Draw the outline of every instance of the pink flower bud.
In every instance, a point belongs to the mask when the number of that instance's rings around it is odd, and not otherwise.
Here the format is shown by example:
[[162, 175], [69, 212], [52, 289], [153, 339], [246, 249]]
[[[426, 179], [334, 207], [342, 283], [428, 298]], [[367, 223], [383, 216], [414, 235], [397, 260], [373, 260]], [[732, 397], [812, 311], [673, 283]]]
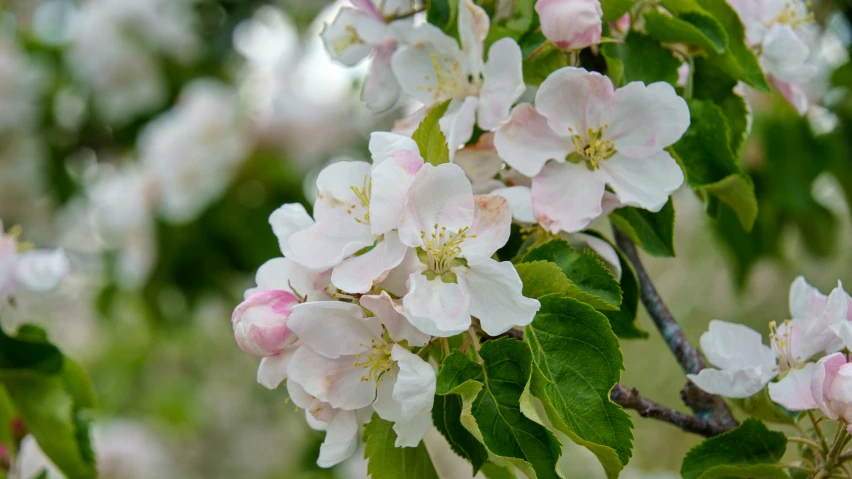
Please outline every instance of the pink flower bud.
[[836, 353], [823, 358], [816, 364], [811, 381], [811, 392], [817, 405], [827, 417], [833, 420], [841, 417], [848, 422], [852, 421], [852, 363], [848, 363], [843, 353]]
[[297, 340], [296, 335], [288, 328], [286, 323], [294, 306], [300, 303], [300, 299], [290, 292], [281, 290], [269, 290], [256, 293], [248, 298], [236, 307], [232, 315], [232, 324], [236, 341], [241, 349], [251, 354], [259, 356], [272, 356], [277, 354]]
[[600, 43], [602, 31], [602, 10], [599, 0], [540, 0], [536, 3], [535, 8], [539, 16], [542, 32], [549, 41], [558, 48], [570, 50], [583, 48]]

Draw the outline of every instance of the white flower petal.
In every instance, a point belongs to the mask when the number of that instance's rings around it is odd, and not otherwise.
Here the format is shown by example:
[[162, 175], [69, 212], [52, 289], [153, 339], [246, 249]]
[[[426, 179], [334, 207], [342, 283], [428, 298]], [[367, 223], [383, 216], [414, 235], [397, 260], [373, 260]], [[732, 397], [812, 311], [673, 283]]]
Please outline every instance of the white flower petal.
[[484, 81], [480, 93], [477, 114], [478, 123], [481, 128], [489, 131], [497, 129], [500, 124], [508, 119], [511, 107], [525, 91], [525, 86], [523, 78], [521, 49], [514, 39], [506, 37], [494, 42], [489, 49], [488, 60], [484, 67]]
[[392, 348], [392, 359], [397, 362], [399, 370], [393, 390], [393, 399], [401, 405], [402, 417], [406, 419], [418, 414], [431, 412], [436, 388], [436, 373], [430, 364], [396, 343]]
[[407, 315], [411, 323], [419, 330], [432, 336], [447, 337], [463, 332], [470, 326], [469, 299], [460, 285], [455, 283], [445, 283], [439, 278], [430, 281], [423, 275], [419, 273], [412, 273], [409, 279], [409, 292], [403, 298], [403, 304]]
[[246, 299], [256, 293], [264, 291], [277, 290], [290, 291], [309, 301], [329, 300], [331, 286], [329, 281], [330, 275], [326, 273], [316, 273], [308, 270], [287, 258], [273, 258], [261, 265], [256, 274], [257, 287], [248, 289], [244, 295]]
[[469, 66], [469, 72], [475, 74], [482, 72], [482, 62], [484, 50], [484, 42], [489, 30], [490, 22], [488, 15], [482, 8], [478, 6], [471, 0], [462, 0], [459, 2], [458, 19], [458, 29], [462, 47]]
[[815, 409], [818, 407], [811, 392], [810, 386], [815, 366], [813, 363], [808, 363], [801, 369], [793, 369], [789, 371], [785, 377], [776, 383], [769, 383], [768, 387], [770, 396], [773, 401], [781, 405], [791, 411], [799, 411], [811, 409]]
[[274, 211], [270, 216], [268, 221], [272, 229], [278, 240], [281, 252], [286, 256], [290, 256], [289, 238], [295, 233], [306, 229], [313, 225], [314, 221], [308, 214], [303, 205], [296, 203], [289, 203], [283, 205]]
[[615, 90], [610, 79], [596, 72], [589, 72], [581, 68], [565, 67], [550, 74], [540, 86], [536, 96], [536, 107], [539, 113], [547, 118], [548, 124], [556, 134], [571, 137], [571, 129], [576, 133], [584, 133], [589, 128], [598, 128], [605, 125], [610, 117], [611, 104], [614, 96]]
[[296, 334], [303, 343], [311, 347], [315, 352], [332, 359], [347, 355], [354, 355], [368, 349], [372, 341], [381, 337], [382, 331], [380, 323], [374, 318], [364, 318], [361, 308], [355, 304], [333, 301], [317, 301], [298, 305], [294, 307], [286, 325]]
[[337, 221], [329, 219], [321, 223], [317, 223], [306, 230], [297, 233], [290, 237], [290, 243], [291, 253], [289, 258], [306, 268], [315, 271], [326, 271], [341, 263], [344, 259], [364, 248], [373, 245], [375, 241], [368, 225], [360, 225], [351, 221], [350, 217], [343, 212]]
[[553, 233], [562, 231], [573, 232], [585, 229], [591, 222], [602, 214], [602, 199], [605, 189], [605, 183], [598, 173], [590, 171], [585, 164], [564, 163], [550, 163], [533, 179], [531, 189], [533, 209], [540, 226]]
[[375, 185], [375, 171], [379, 165], [386, 160], [394, 158], [394, 153], [400, 150], [407, 150], [412, 152], [419, 156], [419, 149], [417, 143], [410, 137], [399, 134], [388, 132], [371, 132], [368, 148], [370, 152], [373, 164], [373, 179]]
[[765, 70], [775, 77], [784, 82], [791, 83], [804, 83], [811, 79], [817, 72], [816, 67], [807, 63], [811, 54], [810, 49], [801, 37], [789, 25], [780, 23], [775, 25], [767, 31], [762, 43], [761, 63]]
[[393, 55], [391, 63], [393, 71], [403, 91], [427, 106], [435, 105], [454, 97], [468, 85], [466, 60], [456, 41], [431, 24], [427, 23], [412, 29], [392, 28], [402, 44]]
[[494, 145], [500, 157], [510, 166], [521, 173], [529, 177], [534, 177], [539, 173], [549, 159], [553, 159], [562, 162], [574, 148], [570, 140], [555, 133], [548, 124], [547, 119], [542, 115], [530, 104], [522, 103], [513, 109], [508, 122], [504, 124], [495, 132]]
[[328, 358], [315, 352], [309, 347], [302, 345], [293, 356], [288, 366], [288, 381], [293, 380], [300, 384], [306, 392], [321, 401], [329, 403], [332, 407], [348, 410], [354, 410], [369, 406], [375, 398], [376, 386], [373, 381], [361, 381], [367, 371], [362, 368], [357, 368], [353, 365], [360, 360], [354, 356], [345, 356], [335, 359]]
[[675, 160], [665, 151], [660, 151], [654, 155], [642, 158], [629, 158], [618, 153], [612, 157], [602, 162], [599, 171], [616, 194], [621, 203], [646, 209], [655, 212], [659, 211], [668, 201], [668, 197], [682, 185], [684, 180], [683, 172]]
[[475, 183], [492, 179], [499, 173], [503, 166], [503, 160], [499, 157], [493, 144], [493, 133], [487, 132], [481, 135], [476, 144], [468, 146], [456, 152], [453, 162], [463, 169], [471, 183]]
[[389, 47], [382, 47], [377, 49], [375, 54], [371, 61], [370, 67], [366, 76], [361, 96], [368, 109], [375, 113], [380, 113], [389, 109], [395, 105], [400, 95], [400, 88], [392, 71], [391, 66], [391, 60], [394, 49]]
[[531, 188], [524, 186], [513, 186], [511, 187], [496, 189], [490, 193], [502, 196], [508, 201], [514, 220], [523, 223], [535, 223], [536, 219], [534, 215], [531, 192]]
[[297, 350], [295, 346], [290, 348], [286, 348], [276, 355], [262, 358], [257, 373], [257, 382], [270, 390], [275, 389], [279, 386], [282, 381], [287, 378], [287, 367], [290, 360]]
[[450, 160], [454, 159], [455, 154], [458, 149], [466, 144], [471, 138], [476, 120], [476, 111], [479, 100], [474, 96], [468, 96], [464, 100], [452, 99], [443, 117], [439, 121], [439, 126], [446, 139], [449, 150]]
[[342, 462], [352, 456], [355, 452], [357, 448], [361, 431], [354, 411], [339, 411], [327, 428], [325, 439], [321, 445], [317, 465], [323, 468], [329, 468]]
[[686, 375], [691, 381], [704, 391], [712, 394], [716, 394], [731, 398], [744, 398], [749, 397], [759, 392], [767, 385], [774, 375], [767, 375], [761, 367], [750, 367], [745, 369], [725, 370], [720, 370], [709, 368], [702, 369], [697, 375], [691, 374]]
[[54, 290], [68, 273], [70, 269], [69, 260], [62, 249], [54, 250], [37, 250], [18, 253], [14, 271], [15, 278], [22, 286], [31, 291], [38, 293], [44, 293]]
[[[367, 207], [360, 204], [360, 200], [356, 195], [352, 188], [360, 189], [369, 184], [372, 168], [370, 164], [362, 161], [340, 161], [327, 166], [320, 173], [316, 182], [318, 192], [317, 201], [314, 207], [314, 218], [318, 223], [328, 219], [340, 220], [339, 215], [340, 211], [352, 210], [353, 217], [360, 216], [355, 212], [363, 210]], [[353, 219], [351, 223], [358, 224]]]
[[522, 295], [522, 283], [513, 265], [509, 262], [497, 262], [489, 257], [470, 264], [470, 268], [464, 273], [459, 275], [459, 281], [470, 301], [469, 313], [480, 319], [481, 327], [487, 334], [494, 336], [503, 333], [516, 326], [530, 325], [541, 304], [535, 299], [527, 298]]
[[490, 258], [497, 250], [505, 245], [509, 238], [511, 230], [512, 215], [509, 203], [504, 197], [494, 194], [489, 195], [479, 195], [475, 197], [475, 214], [473, 223], [468, 234], [470, 238], [464, 241], [461, 246], [463, 256], [469, 260], [475, 260], [481, 258]]
[[371, 311], [386, 328], [392, 340], [397, 341], [407, 341], [410, 346], [419, 347], [426, 345], [430, 339], [429, 335], [420, 331], [410, 323], [404, 313], [404, 308], [390, 297], [387, 292], [383, 291], [380, 295], [365, 295], [360, 298], [360, 302], [361, 306]]
[[364, 12], [351, 8], [344, 7], [339, 10], [338, 14], [333, 21], [325, 26], [320, 34], [326, 49], [333, 59], [348, 66], [354, 66], [373, 51], [373, 45], [369, 43], [361, 36], [366, 32], [385, 30], [384, 23]]
[[713, 319], [710, 323], [708, 329], [700, 338], [700, 345], [709, 362], [719, 368], [727, 370], [737, 370], [750, 367], [772, 369], [775, 365], [775, 355], [769, 346], [763, 345], [761, 335], [752, 329], [744, 325]]
[[663, 82], [653, 83], [647, 86], [640, 82], [632, 82], [615, 92], [610, 117], [604, 122], [609, 124], [609, 128], [604, 133], [615, 145], [616, 150], [622, 155], [632, 158], [643, 158], [654, 154], [679, 140], [690, 125], [690, 115], [688, 107], [684, 99], [677, 95], [674, 89], [670, 84]]
[[422, 233], [428, 238], [437, 229], [445, 228], [453, 232], [472, 225], [474, 217], [474, 199], [471, 185], [464, 173], [457, 165], [447, 163], [436, 167], [429, 164], [424, 165], [418, 173], [417, 177], [409, 190], [409, 194], [399, 229], [400, 238], [404, 244], [413, 247], [423, 246]]
[[417, 173], [424, 164], [423, 159], [414, 151], [406, 149], [398, 149], [387, 155], [391, 158], [376, 166], [372, 175], [372, 195], [369, 207], [371, 230], [374, 234], [383, 234], [398, 228], [402, 215], [409, 189], [415, 180]]
[[789, 293], [789, 307], [792, 319], [811, 319], [823, 313], [828, 298], [816, 288], [807, 283], [806, 279], [802, 276], [798, 276], [791, 285]]
[[331, 280], [335, 287], [345, 292], [362, 294], [370, 291], [374, 284], [382, 281], [389, 271], [401, 263], [408, 248], [400, 242], [396, 231], [390, 231], [384, 235], [384, 239], [379, 241], [373, 249], [359, 256], [350, 257], [334, 268], [331, 276]]

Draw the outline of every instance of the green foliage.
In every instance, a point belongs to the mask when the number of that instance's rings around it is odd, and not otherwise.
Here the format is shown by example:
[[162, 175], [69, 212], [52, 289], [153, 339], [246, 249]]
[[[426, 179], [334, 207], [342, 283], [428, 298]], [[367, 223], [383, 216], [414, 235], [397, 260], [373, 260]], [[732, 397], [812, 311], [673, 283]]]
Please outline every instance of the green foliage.
[[435, 479], [439, 478], [423, 441], [415, 448], [399, 448], [394, 446], [397, 437], [392, 428], [393, 424], [380, 418], [375, 413], [365, 430], [365, 457], [368, 461], [368, 472], [372, 479]]
[[678, 78], [677, 70], [681, 63], [668, 48], [663, 47], [658, 40], [632, 30], [624, 40], [624, 43], [608, 43], [603, 45], [602, 50], [607, 63], [608, 73], [617, 87], [633, 81], [641, 81], [647, 84], [659, 81], [663, 81], [675, 85]]
[[2, 360], [0, 368], [0, 380], [14, 408], [47, 456], [70, 479], [83, 479], [96, 477], [95, 461], [88, 435], [89, 422], [84, 410], [95, 405], [94, 393], [85, 373], [77, 363], [65, 357], [52, 345], [48, 343], [42, 330], [32, 327], [24, 327], [16, 338], [10, 337], [0, 330], [0, 342], [5, 347], [0, 350], [0, 357], [9, 352], [15, 355], [16, 360]]
[[636, 0], [601, 0], [601, 4], [603, 12], [603, 21], [608, 22], [617, 20], [631, 9], [636, 2]]
[[681, 469], [681, 474], [684, 479], [706, 479], [739, 477], [780, 479], [789, 477], [777, 464], [786, 451], [787, 439], [783, 433], [771, 431], [758, 419], [749, 418], [736, 429], [706, 440], [689, 451], [684, 459]]
[[515, 0], [512, 4], [512, 9], [510, 15], [505, 15], [501, 12], [496, 11], [499, 7], [496, 5], [500, 2], [482, 2], [482, 6], [489, 10], [492, 17], [491, 23], [488, 35], [485, 41], [486, 49], [491, 43], [504, 37], [509, 37], [518, 40], [526, 34], [538, 28], [538, 18], [534, 8], [535, 0]]
[[541, 307], [534, 320], [525, 330], [525, 340], [531, 347], [536, 367], [533, 383], [533, 394], [541, 400], [552, 424], [577, 443], [586, 447], [598, 457], [609, 477], [616, 477], [632, 455], [632, 421], [624, 410], [609, 400], [609, 392], [618, 381], [623, 368], [623, 359], [617, 340], [604, 316], [589, 306], [564, 295], [555, 294], [540, 298]]
[[457, 21], [459, 0], [427, 0], [427, 21], [441, 29], [450, 36], [458, 37], [458, 28]]
[[[561, 269], [563, 274], [571, 284], [567, 291], [560, 290], [565, 284], [561, 277], [553, 278], [552, 292], [562, 292], [568, 295], [602, 310], [618, 310], [622, 300], [622, 293], [617, 281], [609, 270], [593, 252], [589, 251], [578, 252], [568, 244], [565, 240], [557, 238], [534, 248], [527, 252], [518, 264], [545, 261], [553, 263]], [[549, 271], [540, 271], [534, 275], [526, 269], [528, 281], [534, 282], [532, 288], [541, 292], [546, 291], [547, 281], [545, 275]]]
[[652, 256], [665, 257], [675, 257], [674, 242], [674, 228], [675, 212], [671, 198], [669, 200], [659, 212], [655, 213], [643, 209], [628, 207], [616, 209], [610, 216], [611, 221], [621, 230], [627, 234], [635, 243]]
[[758, 207], [751, 178], [745, 172], [731, 149], [731, 135], [725, 115], [720, 108], [711, 102], [703, 100], [692, 100], [688, 102], [690, 110], [690, 126], [681, 139], [671, 147], [685, 171], [688, 184], [700, 193], [710, 195], [730, 206], [737, 214], [741, 223], [746, 230], [751, 229], [756, 217]]
[[720, 54], [724, 52], [728, 42], [727, 34], [719, 23], [710, 16], [700, 12], [686, 12], [682, 18], [673, 17], [658, 10], [650, 10], [644, 14], [646, 28], [648, 35], [662, 42], [675, 43], [685, 43], [697, 46], [707, 51], [713, 51]]
[[459, 395], [463, 404], [460, 421], [466, 429], [483, 444], [491, 454], [505, 458], [530, 478], [544, 479], [561, 477], [557, 471], [557, 462], [561, 453], [561, 446], [555, 436], [538, 420], [530, 397], [529, 386], [532, 373], [532, 359], [529, 347], [526, 343], [509, 338], [485, 342], [479, 352], [483, 364], [478, 364], [456, 350], [445, 359], [437, 378], [437, 395]]
[[446, 139], [444, 135], [440, 130], [439, 121], [446, 112], [449, 105], [450, 100], [447, 101], [433, 108], [422, 121], [413, 134], [412, 139], [417, 143], [421, 156], [426, 162], [436, 166], [445, 163], [449, 163], [449, 151]]
[[648, 333], [640, 328], [636, 325], [639, 299], [639, 285], [637, 277], [632, 265], [627, 259], [621, 251], [616, 248], [622, 272], [619, 285], [623, 293], [623, 299], [619, 311], [601, 311], [607, 318], [614, 333], [621, 339], [645, 339], [649, 337]]
[[481, 469], [488, 459], [488, 454], [485, 448], [461, 423], [462, 401], [458, 395], [436, 395], [433, 406], [432, 413], [433, 422], [437, 429], [447, 440], [453, 451], [460, 456], [468, 460], [473, 466], [473, 476]]
[[750, 114], [749, 108], [744, 97], [734, 91], [737, 81], [726, 74], [717, 67], [710, 64], [703, 58], [696, 58], [694, 63], [693, 80], [693, 98], [700, 100], [707, 100], [711, 101], [722, 110], [726, 118], [729, 129], [729, 141], [731, 150], [738, 159], [741, 154], [742, 146], [746, 139]]

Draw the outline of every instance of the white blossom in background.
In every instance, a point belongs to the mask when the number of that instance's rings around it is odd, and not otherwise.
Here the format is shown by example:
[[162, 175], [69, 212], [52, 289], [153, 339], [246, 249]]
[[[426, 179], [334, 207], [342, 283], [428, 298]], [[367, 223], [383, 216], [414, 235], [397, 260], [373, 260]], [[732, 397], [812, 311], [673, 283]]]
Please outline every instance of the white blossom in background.
[[154, 177], [160, 192], [160, 212], [169, 221], [180, 223], [194, 219], [208, 206], [222, 195], [249, 152], [250, 142], [245, 119], [241, 114], [236, 93], [232, 88], [215, 80], [202, 79], [196, 80], [184, 87], [177, 104], [170, 110], [148, 124], [138, 140], [139, 157], [145, 169]]
[[551, 232], [576, 232], [585, 228], [603, 213], [606, 186], [611, 187], [620, 204], [659, 212], [671, 193], [681, 186], [685, 177], [676, 161], [663, 149], [678, 140], [689, 126], [689, 111], [685, 102], [668, 83], [659, 82], [648, 85], [636, 81], [616, 90], [608, 77], [579, 68], [565, 67], [551, 74], [541, 85], [536, 96], [536, 106], [521, 104], [513, 109], [510, 120], [495, 133], [494, 143], [498, 153], [509, 166], [532, 178], [531, 192], [534, 215], [541, 226]]
[[62, 250], [35, 249], [32, 244], [24, 243], [19, 240], [20, 230], [16, 228], [4, 233], [2, 221], [0, 221], [0, 307], [9, 298], [14, 296], [16, 290], [20, 288], [36, 293], [46, 293], [55, 289], [63, 278], [68, 274], [70, 267], [68, 259]]
[[0, 135], [15, 134], [32, 129], [39, 118], [40, 100], [43, 93], [42, 89], [46, 79], [43, 71], [26, 55], [19, 48], [13, 41], [2, 34], [0, 38], [0, 106]]
[[459, 0], [458, 27], [462, 45], [433, 25], [427, 23], [412, 29], [394, 29], [402, 45], [392, 57], [393, 70], [403, 90], [428, 108], [451, 99], [446, 112], [438, 124], [446, 137], [452, 159], [458, 148], [466, 144], [473, 134], [474, 124], [487, 131], [495, 130], [509, 115], [511, 107], [525, 90], [522, 68], [522, 54], [519, 46], [512, 38], [502, 38], [491, 45], [487, 54], [488, 61], [484, 61], [484, 42], [489, 30], [490, 20], [485, 11], [470, 0]]
[[197, 55], [200, 45], [194, 31], [193, 2], [189, 0], [88, 0], [80, 8], [74, 35], [66, 52], [66, 63], [79, 80], [91, 90], [97, 112], [104, 121], [111, 124], [124, 124], [137, 116], [160, 108], [166, 100], [167, 88], [158, 58], [165, 55], [175, 61], [186, 63], [192, 61]]

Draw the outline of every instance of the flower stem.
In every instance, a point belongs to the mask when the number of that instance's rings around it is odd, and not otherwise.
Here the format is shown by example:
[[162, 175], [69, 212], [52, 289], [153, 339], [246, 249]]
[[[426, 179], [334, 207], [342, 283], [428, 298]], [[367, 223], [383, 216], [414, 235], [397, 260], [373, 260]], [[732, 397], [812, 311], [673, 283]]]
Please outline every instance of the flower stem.
[[821, 451], [821, 445], [811, 439], [802, 437], [797, 437], [788, 437], [788, 441], [793, 442], [804, 444], [809, 446], [817, 452]]
[[813, 425], [815, 433], [819, 439], [822, 445], [822, 449], [823, 453], [827, 455], [830, 451], [828, 443], [816, 418], [812, 410], [808, 410], [807, 414]]

